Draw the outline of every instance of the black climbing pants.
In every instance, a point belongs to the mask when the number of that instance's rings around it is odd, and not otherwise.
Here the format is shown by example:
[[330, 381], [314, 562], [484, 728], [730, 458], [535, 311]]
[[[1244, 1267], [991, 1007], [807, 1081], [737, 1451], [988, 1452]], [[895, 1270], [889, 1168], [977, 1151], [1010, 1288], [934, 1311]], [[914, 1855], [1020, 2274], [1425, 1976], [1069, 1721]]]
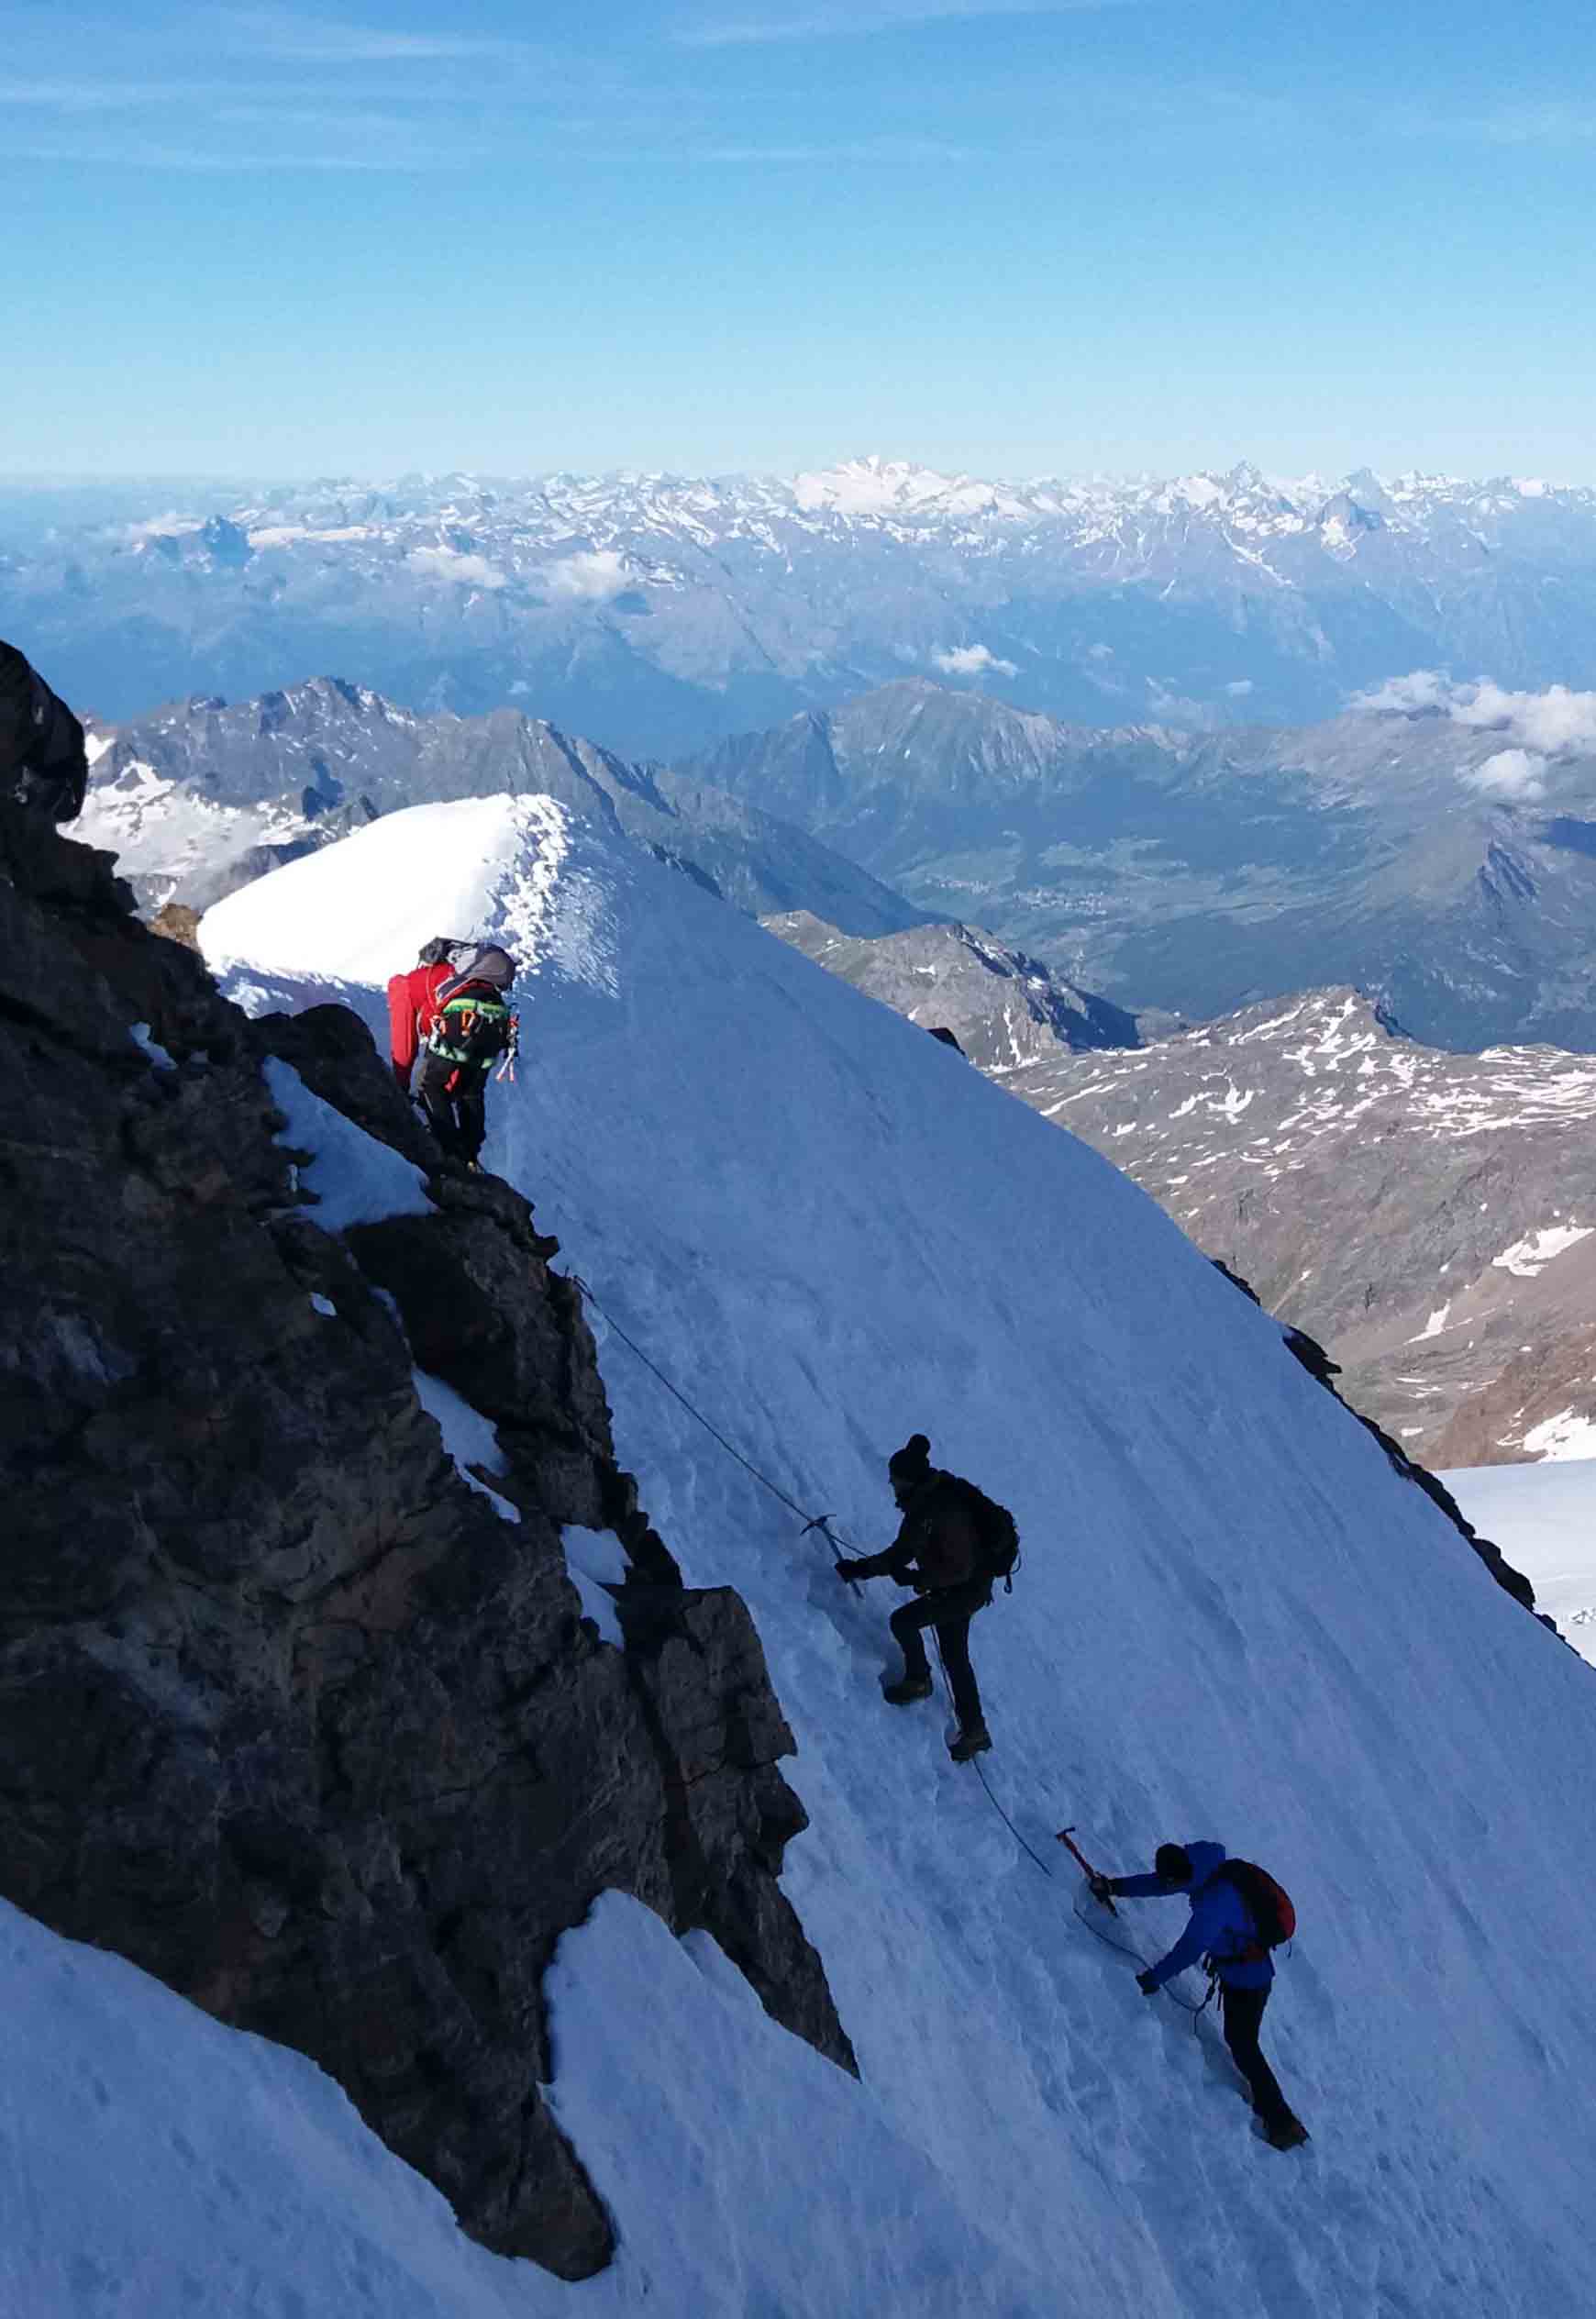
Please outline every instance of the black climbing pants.
[[891, 1616], [890, 1626], [903, 1651], [906, 1679], [915, 1681], [929, 1677], [929, 1664], [924, 1639], [924, 1629], [934, 1626], [961, 1730], [983, 1721], [981, 1699], [969, 1652], [969, 1627], [971, 1617], [991, 1601], [991, 1582], [982, 1577], [959, 1586], [931, 1592], [900, 1606]]
[[1293, 2116], [1270, 2068], [1260, 2052], [1259, 2038], [1261, 2020], [1270, 1994], [1270, 1987], [1241, 1988], [1222, 1984], [1220, 1994], [1225, 2040], [1251, 2092], [1255, 2110], [1266, 2127], [1272, 2127]]
[[459, 1065], [449, 1059], [424, 1050], [415, 1077], [414, 1093], [446, 1156], [466, 1163], [476, 1160], [485, 1137], [485, 1098], [487, 1073], [479, 1067]]

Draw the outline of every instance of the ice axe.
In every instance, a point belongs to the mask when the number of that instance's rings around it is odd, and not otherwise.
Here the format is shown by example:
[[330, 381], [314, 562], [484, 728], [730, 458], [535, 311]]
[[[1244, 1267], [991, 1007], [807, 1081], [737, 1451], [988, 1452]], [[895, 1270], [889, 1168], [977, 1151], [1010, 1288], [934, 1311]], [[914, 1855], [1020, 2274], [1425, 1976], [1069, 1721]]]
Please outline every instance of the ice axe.
[[[842, 1556], [844, 1549], [829, 1527], [830, 1517], [826, 1513], [808, 1521], [801, 1535], [806, 1537], [813, 1531], [818, 1530], [833, 1550], [835, 1556]], [[857, 1596], [859, 1591], [859, 1581], [851, 1578], [846, 1578], [845, 1582]]]
[[[1103, 1881], [1084, 1856], [1071, 1838], [1075, 1823], [1056, 1833], [1055, 1840], [1066, 1846], [1086, 1875], [1090, 1884], [1093, 1886]], [[1112, 1914], [1118, 1915], [1112, 1896], [1105, 1896], [1101, 1903]]]

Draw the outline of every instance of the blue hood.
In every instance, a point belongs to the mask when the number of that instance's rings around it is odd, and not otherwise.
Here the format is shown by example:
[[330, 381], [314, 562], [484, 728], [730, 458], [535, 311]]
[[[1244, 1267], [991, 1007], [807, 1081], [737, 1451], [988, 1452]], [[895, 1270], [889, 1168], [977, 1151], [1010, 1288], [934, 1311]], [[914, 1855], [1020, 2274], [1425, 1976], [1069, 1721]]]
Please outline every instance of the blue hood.
[[1182, 1846], [1192, 1864], [1192, 1880], [1189, 1891], [1193, 1896], [1199, 1892], [1228, 1856], [1225, 1847], [1213, 1841], [1192, 1841]]

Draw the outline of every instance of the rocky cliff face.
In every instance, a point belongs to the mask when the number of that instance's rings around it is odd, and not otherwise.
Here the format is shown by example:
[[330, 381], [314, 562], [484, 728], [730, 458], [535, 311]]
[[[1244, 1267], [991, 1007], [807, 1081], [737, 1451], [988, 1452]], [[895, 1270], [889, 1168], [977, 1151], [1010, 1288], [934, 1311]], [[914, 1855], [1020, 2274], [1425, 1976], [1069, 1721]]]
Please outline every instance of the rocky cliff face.
[[[730, 1590], [688, 1591], [614, 1458], [606, 1404], [577, 1289], [552, 1270], [525, 1201], [495, 1180], [448, 1178], [356, 1019], [335, 1007], [252, 1025], [219, 997], [196, 956], [139, 926], [104, 857], [6, 813], [0, 819], [0, 1063], [9, 1095], [1, 1167], [0, 1424], [8, 1543], [0, 1614], [0, 1891], [66, 1935], [117, 1949], [223, 2019], [298, 2047], [337, 2076], [377, 2133], [442, 2188], [476, 2237], [576, 2278], [607, 2259], [610, 2223], [539, 2092], [552, 2071], [539, 1982], [558, 1939], [606, 1888], [636, 1894], [676, 1929], [706, 1926], [747, 1973], [770, 2014], [846, 2067], [853, 2059], [818, 1960], [776, 1878], [804, 1812], [776, 1767], [792, 1746], [747, 1609]], [[427, 1178], [416, 1212], [333, 1232], [316, 1221], [262, 1071], [270, 1054]], [[498, 1427], [497, 1505], [468, 1483], [416, 1394], [416, 1367], [441, 1378]], [[615, 1591], [625, 1648], [602, 1641], [566, 1571], [561, 1525], [615, 1530], [629, 1573]]]

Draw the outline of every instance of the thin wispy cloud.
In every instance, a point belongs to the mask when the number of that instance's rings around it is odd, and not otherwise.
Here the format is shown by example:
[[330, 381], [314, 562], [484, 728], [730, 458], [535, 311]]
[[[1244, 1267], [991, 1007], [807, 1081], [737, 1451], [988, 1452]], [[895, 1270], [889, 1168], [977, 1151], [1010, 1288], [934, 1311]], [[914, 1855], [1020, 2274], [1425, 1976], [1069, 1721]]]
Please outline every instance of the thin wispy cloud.
[[858, 6], [827, 5], [771, 9], [736, 17], [718, 17], [678, 22], [672, 36], [682, 45], [714, 48], [858, 37], [964, 20], [1078, 13], [1133, 5], [1135, 0], [861, 0]]
[[1555, 99], [1504, 102], [1481, 110], [1448, 112], [1428, 103], [1400, 107], [1383, 117], [1388, 127], [1402, 137], [1510, 147], [1577, 147], [1596, 141], [1596, 103]]
[[469, 167], [468, 153], [411, 149], [357, 150], [351, 146], [299, 149], [266, 141], [252, 145], [240, 140], [215, 146], [168, 141], [131, 132], [116, 137], [70, 138], [58, 134], [6, 140], [7, 158], [38, 163], [73, 164], [97, 169], [159, 171], [203, 175], [286, 173], [368, 175]]
[[0, 75], [0, 109], [16, 108], [69, 113], [127, 109], [179, 99], [189, 93], [186, 84], [129, 81], [86, 82], [82, 80], [28, 79]]
[[731, 143], [703, 148], [697, 157], [708, 162], [734, 165], [778, 167], [859, 163], [925, 161], [964, 163], [976, 157], [976, 149], [929, 139], [891, 137], [848, 142], [827, 143]]
[[230, 7], [205, 11], [200, 18], [206, 39], [233, 50], [280, 61], [332, 64], [427, 62], [525, 57], [534, 53], [530, 44], [516, 39], [455, 35], [449, 32], [409, 33], [310, 16], [279, 7]]

